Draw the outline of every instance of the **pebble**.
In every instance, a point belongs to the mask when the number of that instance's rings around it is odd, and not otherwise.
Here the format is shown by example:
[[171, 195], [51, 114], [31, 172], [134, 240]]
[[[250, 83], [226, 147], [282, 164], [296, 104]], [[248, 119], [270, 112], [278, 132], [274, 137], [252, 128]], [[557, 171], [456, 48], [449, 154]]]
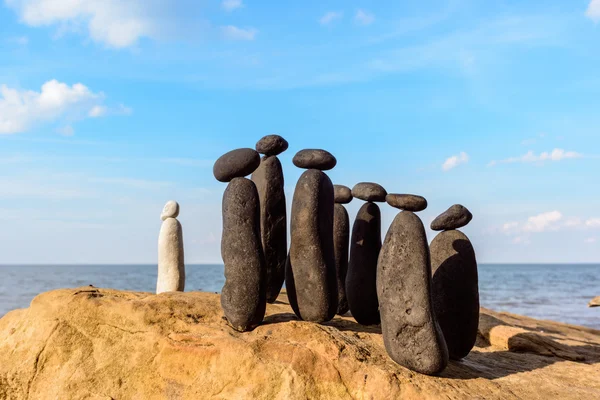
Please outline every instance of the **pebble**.
[[305, 149], [298, 152], [293, 158], [293, 164], [297, 167], [305, 169], [315, 169], [324, 171], [329, 170], [335, 167], [337, 163], [336, 158], [330, 153], [324, 150], [318, 149]]
[[461, 205], [457, 204], [452, 206], [447, 210], [436, 218], [434, 220], [431, 224], [431, 229], [435, 231], [458, 229], [467, 225], [471, 221], [473, 217], [470, 211], [465, 207]]
[[269, 156], [275, 156], [283, 152], [288, 149], [288, 142], [282, 137], [278, 135], [267, 135], [262, 138], [257, 142], [256, 147], [256, 152]]
[[237, 177], [244, 177], [250, 174], [256, 170], [260, 164], [260, 155], [255, 150], [248, 148], [242, 148], [240, 149], [233, 150], [221, 156], [215, 163], [213, 167], [213, 173], [216, 179], [221, 182], [228, 182]]
[[349, 187], [342, 185], [334, 185], [334, 199], [335, 203], [343, 204], [347, 204], [351, 202], [353, 198], [351, 190]]
[[385, 189], [380, 185], [376, 183], [368, 182], [362, 182], [357, 184], [353, 187], [352, 192], [353, 197], [366, 201], [373, 202], [385, 202], [387, 193]]
[[177, 218], [179, 214], [180, 208], [179, 204], [175, 201], [170, 200], [166, 203], [162, 211], [161, 216], [161, 220], [163, 221], [167, 219], [168, 218]]
[[386, 202], [392, 207], [407, 211], [416, 212], [422, 211], [426, 209], [428, 204], [426, 199], [422, 196], [407, 194], [388, 194], [386, 197]]

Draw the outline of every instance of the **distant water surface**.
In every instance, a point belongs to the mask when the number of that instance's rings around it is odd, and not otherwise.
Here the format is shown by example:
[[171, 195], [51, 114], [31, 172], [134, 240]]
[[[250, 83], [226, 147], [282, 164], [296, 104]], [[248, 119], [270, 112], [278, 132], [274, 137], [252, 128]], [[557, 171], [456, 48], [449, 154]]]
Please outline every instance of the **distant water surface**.
[[[572, 265], [512, 264], [484, 264], [479, 266], [480, 291], [481, 305], [496, 311], [506, 311], [538, 318], [557, 321], [600, 329], [600, 308], [591, 309], [586, 306], [590, 299], [600, 295], [600, 265], [590, 265], [576, 264]], [[92, 285], [99, 287], [136, 291], [154, 292], [156, 284], [156, 265], [102, 265], [60, 266], [48, 265], [26, 266], [8, 266], [0, 266], [3, 278], [0, 282], [0, 316], [13, 309], [26, 307], [37, 294], [54, 289]], [[186, 265], [186, 291], [200, 291], [219, 292], [224, 284], [223, 265]]]

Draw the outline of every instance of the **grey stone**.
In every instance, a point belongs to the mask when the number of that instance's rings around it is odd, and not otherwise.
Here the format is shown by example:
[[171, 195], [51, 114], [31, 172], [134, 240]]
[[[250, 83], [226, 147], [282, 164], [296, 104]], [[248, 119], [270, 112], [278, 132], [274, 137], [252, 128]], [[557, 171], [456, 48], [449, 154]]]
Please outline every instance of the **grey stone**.
[[172, 201], [172, 200], [167, 202], [163, 208], [161, 215], [161, 220], [163, 221], [167, 219], [168, 218], [175, 218], [179, 215], [180, 209], [179, 205], [176, 201]]
[[362, 182], [357, 184], [353, 187], [352, 192], [353, 197], [366, 201], [377, 202], [385, 202], [387, 193], [385, 189], [380, 185], [376, 183], [368, 182]]
[[252, 180], [256, 185], [260, 201], [261, 238], [266, 265], [266, 280], [267, 302], [272, 303], [277, 299], [283, 284], [285, 275], [285, 267], [287, 255], [287, 239], [286, 200], [284, 190], [284, 177], [280, 160], [275, 156], [264, 156], [260, 165], [252, 176]]
[[321, 149], [305, 149], [298, 152], [293, 158], [293, 164], [297, 167], [307, 169], [315, 169], [324, 171], [334, 168], [337, 163], [336, 158], [330, 153]]
[[431, 270], [429, 250], [425, 230], [421, 221], [413, 212], [403, 211], [396, 216], [388, 231], [379, 257], [377, 276], [377, 290], [380, 307], [382, 332], [385, 346], [390, 357], [397, 363], [416, 372], [434, 376], [444, 370], [448, 363], [448, 352], [444, 338], [435, 316], [431, 291]]
[[288, 142], [282, 137], [278, 135], [267, 135], [259, 140], [256, 145], [256, 151], [259, 153], [264, 154], [268, 156], [275, 156], [287, 150], [288, 146]]
[[294, 195], [290, 222], [291, 226], [291, 242], [289, 254], [286, 266], [286, 286], [290, 305], [298, 317], [304, 320], [320, 323], [331, 320], [336, 313], [338, 296], [333, 239], [333, 221], [334, 203], [333, 186], [328, 176], [322, 172], [315, 169], [310, 169], [302, 174], [298, 181]]
[[470, 211], [465, 207], [461, 205], [457, 204], [452, 206], [447, 210], [436, 218], [431, 224], [431, 229], [435, 231], [458, 229], [467, 225], [471, 221], [473, 217]]
[[156, 293], [179, 291], [184, 291], [185, 283], [185, 268], [183, 238], [182, 227], [179, 221], [172, 217], [164, 219], [160, 230], [158, 244], [158, 272]]
[[381, 237], [381, 215], [379, 207], [375, 203], [368, 202], [361, 207], [357, 214], [353, 227], [350, 248], [350, 257], [346, 282], [346, 294], [351, 313], [357, 322], [363, 325], [375, 325], [380, 323], [379, 304], [377, 294], [376, 280], [378, 259], [382, 244]]
[[233, 150], [221, 156], [215, 163], [213, 167], [213, 173], [216, 179], [221, 182], [230, 182], [233, 178], [240, 177], [244, 177], [251, 174], [260, 165], [260, 155], [255, 150], [248, 148], [242, 148], [240, 149]]
[[416, 195], [406, 194], [388, 194], [386, 197], [386, 202], [391, 206], [402, 210], [415, 212], [424, 211], [427, 207], [427, 201], [424, 197]]
[[346, 186], [342, 185], [334, 185], [334, 199], [335, 203], [343, 204], [347, 204], [351, 202], [353, 198], [352, 194], [351, 189]]
[[348, 269], [349, 245], [350, 228], [348, 212], [342, 204], [335, 204], [334, 209], [334, 225], [333, 229], [334, 235], [334, 252], [337, 278], [338, 300], [338, 304], [337, 315], [343, 315], [349, 311], [348, 301], [346, 297], [345, 282]]
[[264, 317], [266, 306], [266, 269], [260, 237], [260, 208], [258, 192], [254, 183], [248, 179], [239, 177], [233, 179], [228, 185], [223, 197], [223, 231], [221, 245], [221, 252], [225, 269], [225, 284], [222, 290], [221, 303], [225, 316], [234, 329], [241, 331], [251, 330], [261, 323]]
[[436, 316], [446, 342], [451, 360], [459, 360], [467, 356], [474, 346], [477, 338], [480, 308], [479, 303], [478, 278], [477, 265], [474, 249], [467, 236], [456, 230], [449, 230], [438, 234], [432, 242], [430, 250], [431, 254], [433, 279], [432, 284], [432, 291]]

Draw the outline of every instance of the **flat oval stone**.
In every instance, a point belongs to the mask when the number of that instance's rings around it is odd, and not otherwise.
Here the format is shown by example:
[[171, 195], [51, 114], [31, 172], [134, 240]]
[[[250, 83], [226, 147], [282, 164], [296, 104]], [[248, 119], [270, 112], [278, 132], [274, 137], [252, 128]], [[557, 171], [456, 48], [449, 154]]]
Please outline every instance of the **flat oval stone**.
[[431, 229], [435, 231], [458, 229], [467, 225], [471, 221], [473, 217], [470, 211], [465, 207], [461, 205], [457, 204], [452, 206], [446, 211], [437, 217], [431, 224]]
[[262, 138], [257, 142], [256, 147], [256, 152], [270, 156], [275, 156], [283, 152], [288, 149], [288, 142], [282, 137], [278, 135], [267, 135]]
[[329, 170], [335, 167], [337, 163], [336, 158], [330, 153], [321, 149], [305, 149], [298, 152], [293, 159], [293, 164], [297, 167], [306, 169]]
[[239, 149], [233, 150], [221, 156], [215, 163], [213, 169], [213, 173], [216, 179], [221, 182], [228, 182], [237, 177], [244, 177], [250, 174], [256, 170], [260, 164], [260, 155], [255, 150], [248, 148], [241, 148]]
[[377, 202], [385, 202], [387, 194], [386, 190], [380, 185], [376, 183], [368, 182], [362, 182], [357, 184], [353, 187], [352, 192], [353, 197], [366, 201]]
[[161, 220], [165, 220], [168, 218], [175, 218], [179, 215], [180, 209], [179, 204], [175, 201], [170, 200], [166, 203], [162, 211], [161, 216]]
[[424, 211], [427, 207], [427, 201], [424, 197], [416, 195], [406, 194], [388, 194], [386, 197], [386, 202], [391, 206], [403, 210], [415, 212]]
[[334, 185], [334, 199], [335, 203], [344, 204], [350, 203], [351, 202], [353, 198], [352, 194], [351, 189], [346, 186], [342, 185]]
[[348, 267], [348, 262], [350, 231], [349, 217], [346, 208], [341, 204], [335, 204], [334, 209], [334, 250], [338, 289], [338, 304], [337, 315], [344, 315], [349, 311], [349, 307], [346, 295], [345, 284]]

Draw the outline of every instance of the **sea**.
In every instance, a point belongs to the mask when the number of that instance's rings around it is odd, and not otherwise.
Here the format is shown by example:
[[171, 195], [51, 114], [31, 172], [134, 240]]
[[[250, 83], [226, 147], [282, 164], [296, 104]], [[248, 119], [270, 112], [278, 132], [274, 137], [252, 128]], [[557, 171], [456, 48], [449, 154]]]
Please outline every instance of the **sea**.
[[[600, 308], [588, 308], [587, 304], [593, 297], [600, 296], [600, 264], [480, 264], [479, 270], [480, 305], [496, 311], [504, 311], [528, 316], [540, 319], [550, 320], [600, 329]], [[133, 291], [154, 292], [156, 287], [157, 265], [5, 265], [0, 267], [1, 276], [0, 285], [0, 317], [10, 310], [27, 307], [33, 298], [40, 293], [59, 288], [70, 288], [91, 285], [101, 288], [110, 288]], [[198, 291], [219, 292], [224, 284], [223, 265], [186, 265], [186, 291]]]

